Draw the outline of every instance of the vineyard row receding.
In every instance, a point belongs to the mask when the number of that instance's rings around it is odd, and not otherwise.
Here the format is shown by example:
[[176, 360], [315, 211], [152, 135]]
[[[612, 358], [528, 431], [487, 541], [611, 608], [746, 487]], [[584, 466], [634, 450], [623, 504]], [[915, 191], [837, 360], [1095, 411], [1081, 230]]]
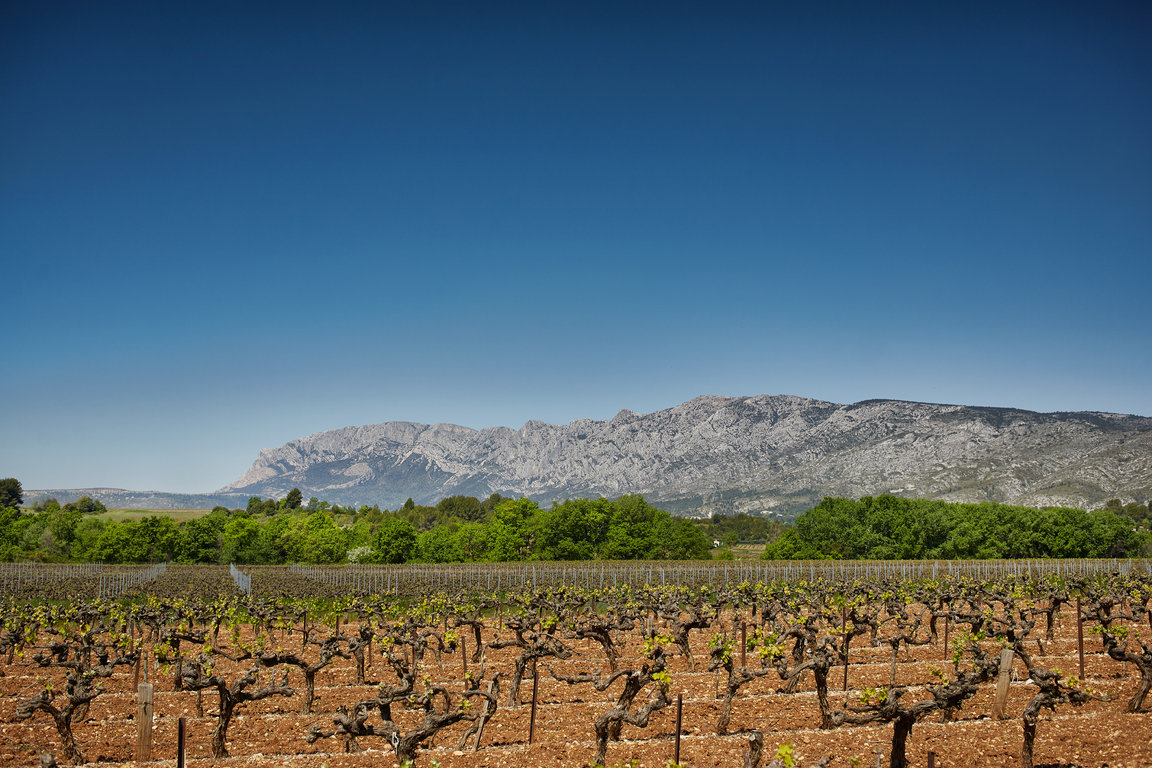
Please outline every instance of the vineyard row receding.
[[0, 646], [0, 764], [31, 764], [42, 751], [60, 762], [173, 760], [186, 728], [188, 760], [244, 756], [256, 764], [364, 767], [390, 761], [442, 766], [627, 764], [680, 765], [872, 765], [879, 750], [888, 766], [955, 764], [986, 765], [1055, 763], [1142, 765], [1152, 762], [1152, 571], [1148, 560], [1124, 560], [469, 564], [438, 566], [68, 566], [22, 563], [0, 565], [5, 592]]

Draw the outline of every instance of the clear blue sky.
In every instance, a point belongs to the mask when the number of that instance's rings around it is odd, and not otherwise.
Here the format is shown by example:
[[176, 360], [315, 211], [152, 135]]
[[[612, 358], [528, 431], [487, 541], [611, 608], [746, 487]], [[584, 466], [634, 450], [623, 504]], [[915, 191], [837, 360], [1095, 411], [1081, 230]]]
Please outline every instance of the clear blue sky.
[[665, 409], [700, 394], [786, 393], [844, 402], [875, 398], [1152, 415], [1152, 3], [828, 3], [44, 2], [28, 0], [0, 7], [0, 256], [3, 280], [0, 476], [18, 476], [26, 488], [100, 486], [209, 492], [242, 474], [259, 450], [326, 429], [391, 420], [508, 426]]

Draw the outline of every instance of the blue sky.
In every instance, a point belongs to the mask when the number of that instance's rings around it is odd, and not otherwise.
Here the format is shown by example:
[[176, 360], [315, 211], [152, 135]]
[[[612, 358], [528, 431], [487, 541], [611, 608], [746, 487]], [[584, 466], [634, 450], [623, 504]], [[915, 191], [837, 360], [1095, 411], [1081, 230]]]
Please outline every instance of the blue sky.
[[0, 237], [7, 372], [0, 380], [0, 476], [18, 476], [26, 488], [99, 486], [209, 492], [242, 474], [259, 450], [326, 429], [391, 420], [507, 426], [664, 409], [701, 394], [787, 393], [843, 402], [874, 398], [1152, 415], [1152, 322], [1146, 305], [1152, 274], [1152, 5], [1131, 3], [215, 3], [6, 3], [0, 11]]

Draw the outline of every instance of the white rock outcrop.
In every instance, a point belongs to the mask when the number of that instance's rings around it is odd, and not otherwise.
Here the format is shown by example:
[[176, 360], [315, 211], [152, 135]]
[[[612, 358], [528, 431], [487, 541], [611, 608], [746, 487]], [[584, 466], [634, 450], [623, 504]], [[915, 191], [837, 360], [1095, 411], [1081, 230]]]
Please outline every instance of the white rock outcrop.
[[670, 510], [701, 513], [763, 510], [798, 511], [827, 495], [856, 497], [890, 492], [958, 501], [990, 500], [1033, 505], [1095, 506], [1112, 497], [1145, 500], [1152, 496], [1152, 418], [1090, 412], [1041, 414], [1022, 410], [877, 400], [845, 405], [785, 395], [747, 397], [702, 396], [670, 409], [642, 415], [624, 409], [609, 421], [581, 419], [562, 426], [531, 420], [518, 430], [502, 427], [475, 430], [455, 425], [393, 422], [323, 432], [260, 453], [249, 471], [219, 492], [282, 496], [292, 488], [338, 503], [375, 503], [394, 508], [410, 497], [423, 504], [451, 495], [522, 495], [545, 501], [576, 497], [640, 493]]

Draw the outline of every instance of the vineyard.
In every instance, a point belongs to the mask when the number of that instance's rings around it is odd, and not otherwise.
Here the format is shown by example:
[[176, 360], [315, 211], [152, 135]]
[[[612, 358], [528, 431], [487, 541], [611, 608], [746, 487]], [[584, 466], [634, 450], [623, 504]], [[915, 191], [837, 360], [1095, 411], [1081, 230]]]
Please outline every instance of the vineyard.
[[1152, 579], [1148, 561], [1119, 560], [1009, 561], [460, 564], [456, 566], [231, 567], [4, 564], [0, 649], [0, 765], [35, 766], [50, 755], [60, 764], [154, 762], [174, 764], [183, 732], [187, 765], [389, 766], [411, 760], [416, 766], [665, 765], [673, 759], [686, 766], [812, 765], [855, 766], [1152, 765]]

